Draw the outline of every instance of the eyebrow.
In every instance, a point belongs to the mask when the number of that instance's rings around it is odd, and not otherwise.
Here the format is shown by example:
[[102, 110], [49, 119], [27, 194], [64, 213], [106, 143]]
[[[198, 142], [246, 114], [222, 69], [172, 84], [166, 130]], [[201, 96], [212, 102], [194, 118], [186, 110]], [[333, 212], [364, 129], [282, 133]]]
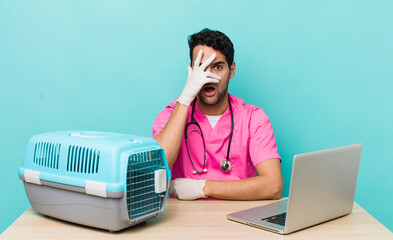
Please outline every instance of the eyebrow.
[[219, 62], [214, 62], [210, 65], [214, 65], [225, 64], [225, 62], [223, 61], [217, 61]]
[[[218, 62], [214, 62], [209, 65], [214, 65], [215, 66], [221, 64], [225, 64], [225, 62], [223, 61], [216, 61]], [[202, 62], [201, 61], [200, 65], [204, 64]]]

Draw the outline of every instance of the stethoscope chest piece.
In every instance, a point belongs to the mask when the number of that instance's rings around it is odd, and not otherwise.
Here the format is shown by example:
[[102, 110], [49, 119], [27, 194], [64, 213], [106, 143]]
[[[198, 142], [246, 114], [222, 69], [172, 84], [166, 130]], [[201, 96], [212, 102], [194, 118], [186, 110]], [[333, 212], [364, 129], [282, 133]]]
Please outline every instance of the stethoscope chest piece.
[[227, 172], [229, 172], [231, 169], [232, 168], [231, 165], [230, 161], [226, 160], [223, 160], [221, 163], [221, 167], [222, 171]]

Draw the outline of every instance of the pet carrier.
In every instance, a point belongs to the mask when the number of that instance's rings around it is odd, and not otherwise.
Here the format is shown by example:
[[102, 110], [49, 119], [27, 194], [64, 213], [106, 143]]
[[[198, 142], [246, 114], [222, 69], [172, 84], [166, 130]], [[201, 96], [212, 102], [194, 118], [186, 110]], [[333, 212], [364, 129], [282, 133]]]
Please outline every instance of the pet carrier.
[[23, 164], [19, 171], [19, 178], [23, 180], [26, 193], [33, 209], [39, 213], [60, 219], [89, 226], [115, 231], [143, 222], [156, 216], [164, 209], [170, 178], [170, 173], [163, 150], [154, 139], [124, 134], [101, 132], [62, 131], [36, 135], [29, 140], [25, 154]]

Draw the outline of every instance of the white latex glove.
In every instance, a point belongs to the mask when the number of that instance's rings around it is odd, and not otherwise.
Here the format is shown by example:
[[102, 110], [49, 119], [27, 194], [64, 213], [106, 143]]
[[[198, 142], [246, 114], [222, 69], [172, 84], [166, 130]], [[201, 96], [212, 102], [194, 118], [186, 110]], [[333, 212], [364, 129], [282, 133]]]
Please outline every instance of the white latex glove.
[[201, 59], [204, 51], [200, 50], [194, 63], [194, 67], [193, 69], [188, 65], [188, 75], [186, 84], [180, 96], [177, 101], [182, 104], [189, 106], [203, 86], [208, 83], [219, 83], [220, 76], [214, 74], [209, 71], [204, 70], [215, 60], [216, 54], [212, 54], [209, 59], [207, 59], [204, 63], [200, 65]]
[[172, 194], [176, 197], [181, 200], [194, 200], [200, 198], [207, 198], [204, 194], [203, 188], [204, 188], [206, 180], [199, 180], [184, 178], [178, 178], [171, 181], [169, 189], [169, 193]]

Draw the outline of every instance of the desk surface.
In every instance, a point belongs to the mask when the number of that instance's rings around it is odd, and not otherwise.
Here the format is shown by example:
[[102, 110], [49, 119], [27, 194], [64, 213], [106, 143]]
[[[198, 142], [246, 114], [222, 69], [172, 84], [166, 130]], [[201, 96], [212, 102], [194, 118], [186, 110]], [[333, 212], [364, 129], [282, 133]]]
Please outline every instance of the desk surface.
[[96, 240], [103, 239], [158, 239], [162, 240], [169, 239], [238, 239], [316, 239], [320, 240], [325, 239], [393, 239], [393, 234], [385, 227], [363, 209], [355, 203], [351, 214], [310, 228], [287, 235], [280, 235], [234, 222], [225, 219], [228, 213], [266, 204], [272, 201], [180, 201], [176, 199], [168, 199], [163, 213], [145, 223], [114, 233], [78, 225], [43, 216], [29, 208], [1, 235], [0, 239], [92, 239]]

